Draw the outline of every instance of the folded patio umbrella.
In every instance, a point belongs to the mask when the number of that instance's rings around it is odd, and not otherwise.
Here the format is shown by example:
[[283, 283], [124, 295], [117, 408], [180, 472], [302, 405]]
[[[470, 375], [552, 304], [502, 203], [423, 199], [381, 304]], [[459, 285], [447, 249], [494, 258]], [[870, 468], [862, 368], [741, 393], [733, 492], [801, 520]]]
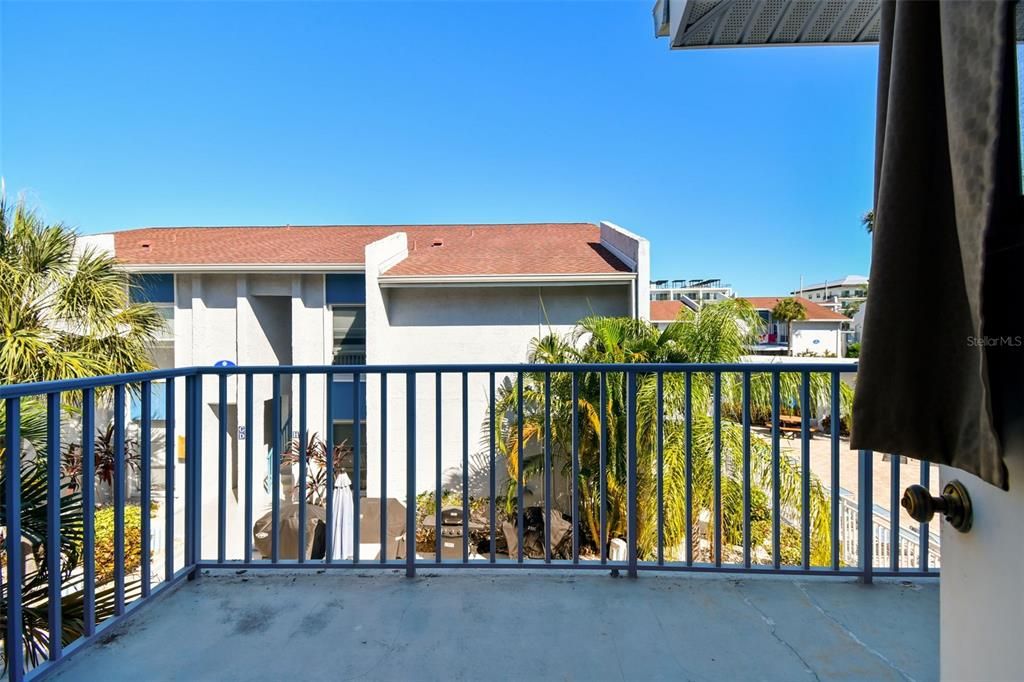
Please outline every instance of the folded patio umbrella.
[[332, 559], [351, 559], [354, 555], [353, 542], [354, 538], [353, 527], [353, 495], [351, 487], [351, 479], [344, 471], [335, 477], [334, 496], [334, 513], [331, 530], [333, 543], [332, 552]]

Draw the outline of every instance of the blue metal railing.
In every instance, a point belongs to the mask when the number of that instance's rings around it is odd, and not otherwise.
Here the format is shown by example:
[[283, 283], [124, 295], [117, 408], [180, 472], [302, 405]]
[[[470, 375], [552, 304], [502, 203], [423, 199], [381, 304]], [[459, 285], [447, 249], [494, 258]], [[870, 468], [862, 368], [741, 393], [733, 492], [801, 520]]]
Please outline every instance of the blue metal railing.
[[[858, 452], [858, 559], [850, 566], [840, 556], [841, 373], [857, 371], [855, 362], [797, 364], [488, 364], [229, 367], [189, 368], [61, 381], [0, 386], [0, 400], [5, 405], [6, 475], [5, 657], [9, 679], [44, 676], [126, 615], [207, 568], [402, 568], [412, 577], [418, 568], [573, 568], [623, 570], [633, 577], [641, 570], [704, 571], [856, 576], [868, 583], [877, 575], [937, 575], [928, 563], [930, 532], [920, 525], [920, 566], [901, 566], [896, 550], [887, 566], [873, 565], [873, 452]], [[332, 389], [335, 374], [352, 374], [353, 406], [372, 400], [378, 408], [365, 428], [355, 419], [352, 447], [359, 454], [364, 439], [374, 432], [379, 480], [379, 557], [361, 556], [360, 456], [353, 457], [352, 556], [336, 560], [334, 523], [342, 508], [335, 494]], [[25, 560], [22, 544], [21, 467], [31, 449], [20, 448], [24, 401], [39, 401], [46, 406], [46, 443], [30, 445], [46, 451], [46, 648], [41, 660], [27, 661], [23, 644]], [[83, 544], [74, 574], [82, 580], [82, 636], [69, 643], [62, 619], [61, 502], [64, 486], [60, 464], [61, 435], [69, 403], [81, 414]], [[113, 408], [113, 602], [98, 610], [93, 456], [98, 406]], [[254, 545], [254, 404], [260, 377], [269, 377], [271, 436], [270, 546], [265, 557]], [[142, 407], [138, 427], [140, 448], [141, 563], [137, 574], [126, 567], [126, 395], [140, 395]], [[821, 483], [811, 472], [812, 411], [831, 418], [827, 562], [813, 557], [812, 486]], [[294, 558], [282, 543], [283, 477], [282, 407], [298, 402], [297, 531]], [[470, 378], [486, 379], [482, 409], [487, 436], [480, 439], [487, 507], [474, 522], [487, 550], [471, 547]], [[165, 390], [163, 539], [159, 581], [153, 578], [154, 422], [151, 389], [160, 380]], [[325, 430], [323, 555], [315, 558], [307, 551], [308, 486], [314, 473], [306, 453], [316, 430]], [[449, 558], [442, 548], [442, 471], [456, 461], [462, 471], [455, 481], [461, 495], [461, 553]], [[248, 431], [233, 500], [228, 487], [230, 380], [244, 391], [243, 420]], [[388, 464], [402, 462], [405, 457], [404, 557], [389, 557], [394, 527], [388, 523]], [[457, 376], [460, 432], [459, 460], [445, 458], [442, 378]], [[554, 509], [559, 472], [567, 472], [571, 542], [566, 559], [557, 558], [551, 532]], [[783, 392], [795, 390], [799, 411], [800, 453], [791, 458], [782, 450], [780, 420]], [[499, 458], [513, 458], [504, 514], [515, 526], [515, 551], [499, 552]], [[543, 551], [533, 559], [524, 548], [528, 489], [532, 498], [542, 497]], [[417, 550], [417, 532], [426, 520], [416, 502], [420, 490], [434, 493], [432, 558]], [[178, 412], [184, 407], [183, 528], [179, 538], [175, 515]], [[771, 515], [768, 561], [754, 557], [755, 509]], [[894, 456], [890, 465], [892, 547], [898, 546], [900, 463]], [[754, 436], [754, 384], [770, 392], [767, 434]], [[327, 390], [314, 396], [325, 408], [325, 424], [310, 425], [310, 378], [324, 379]], [[405, 420], [389, 420], [389, 384], [404, 392]], [[231, 542], [229, 504], [240, 504], [244, 527], [240, 544]], [[740, 556], [725, 556], [727, 524], [741, 527]], [[799, 559], [785, 563], [783, 530], [799, 537]], [[433, 410], [420, 408], [431, 392], [417, 392], [417, 377], [434, 378]], [[737, 457], [722, 428], [726, 421], [743, 432]], [[799, 470], [799, 487], [783, 495], [782, 471]], [[417, 463], [434, 460], [434, 481], [417, 481]], [[419, 417], [434, 420], [433, 447], [426, 447]], [[669, 528], [684, 528], [679, 548], [665, 546]], [[212, 489], [204, 489], [204, 462], [215, 462]], [[203, 434], [215, 429], [216, 452], [204, 453]], [[203, 403], [204, 379], [217, 383], [212, 403]], [[568, 378], [568, 400], [552, 388], [554, 378]], [[665, 498], [682, 486], [682, 507], [669, 507]], [[388, 442], [393, 429], [405, 438], [399, 454]], [[128, 602], [127, 582], [141, 582], [138, 598]], [[203, 495], [217, 512], [204, 525]], [[297, 396], [283, 390], [283, 377], [297, 384]], [[177, 382], [184, 381], [183, 405], [176, 405]], [[930, 468], [922, 464], [919, 479], [927, 486]], [[653, 422], [639, 407], [654, 402]], [[615, 540], [625, 545], [625, 555], [609, 550]], [[589, 513], [597, 526], [591, 531], [583, 518]], [[174, 548], [180, 540], [183, 550], [180, 562]], [[204, 552], [204, 536], [216, 550]], [[697, 530], [707, 513], [707, 531]], [[726, 499], [740, 501], [730, 512]]]

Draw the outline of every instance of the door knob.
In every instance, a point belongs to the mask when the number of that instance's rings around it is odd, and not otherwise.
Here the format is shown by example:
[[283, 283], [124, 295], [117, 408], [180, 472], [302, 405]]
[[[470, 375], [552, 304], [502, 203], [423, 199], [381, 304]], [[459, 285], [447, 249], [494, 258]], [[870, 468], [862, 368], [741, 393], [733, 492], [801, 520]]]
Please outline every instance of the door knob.
[[912, 518], [921, 523], [928, 523], [937, 512], [941, 513], [949, 524], [958, 531], [967, 533], [972, 527], [973, 513], [970, 497], [965, 487], [955, 479], [944, 486], [941, 496], [936, 497], [931, 495], [928, 489], [920, 485], [912, 485], [905, 489], [901, 503]]

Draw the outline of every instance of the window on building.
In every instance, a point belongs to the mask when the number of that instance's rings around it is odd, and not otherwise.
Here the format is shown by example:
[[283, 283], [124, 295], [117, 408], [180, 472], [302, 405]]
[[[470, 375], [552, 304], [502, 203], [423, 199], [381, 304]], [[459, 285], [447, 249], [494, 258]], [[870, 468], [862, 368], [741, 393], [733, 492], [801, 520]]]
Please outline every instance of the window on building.
[[333, 306], [333, 364], [340, 365], [365, 364], [366, 348], [366, 337], [365, 306], [347, 306]]
[[[352, 421], [333, 421], [333, 436], [335, 447], [342, 446], [343, 452], [339, 463], [343, 470], [348, 474], [350, 478], [354, 478], [354, 453], [353, 449], [354, 439], [354, 425]], [[360, 469], [359, 492], [366, 493], [367, 470], [366, 447], [366, 424], [364, 420], [361, 424], [360, 450], [359, 455]]]
[[156, 341], [173, 343], [174, 339], [174, 304], [153, 304], [157, 311], [164, 320], [164, 324], [156, 333]]

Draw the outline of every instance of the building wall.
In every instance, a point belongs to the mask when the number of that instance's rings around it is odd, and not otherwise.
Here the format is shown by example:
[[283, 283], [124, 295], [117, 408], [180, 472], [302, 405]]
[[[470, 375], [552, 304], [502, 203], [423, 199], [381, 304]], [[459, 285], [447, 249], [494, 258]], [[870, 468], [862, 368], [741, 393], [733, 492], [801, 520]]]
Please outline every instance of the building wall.
[[[389, 238], [367, 248], [367, 310], [368, 364], [474, 363], [519, 363], [527, 361], [531, 340], [546, 333], [567, 333], [579, 319], [590, 314], [625, 316], [631, 313], [634, 292], [629, 285], [538, 287], [378, 288], [376, 280], [380, 263], [401, 254], [405, 242]], [[441, 409], [442, 477], [444, 487], [456, 489], [461, 485], [463, 443], [469, 444], [471, 495], [485, 494], [489, 461], [485, 424], [489, 405], [489, 375], [472, 373], [468, 379], [467, 440], [463, 440], [461, 376], [443, 376]], [[387, 496], [406, 501], [406, 378], [401, 375], [388, 379], [388, 456], [386, 486]], [[416, 377], [417, 450], [416, 491], [433, 490], [436, 472], [435, 375], [422, 373]], [[375, 497], [382, 493], [380, 380], [373, 376], [367, 378], [368, 496]], [[498, 374], [495, 382], [500, 384], [505, 375]], [[499, 473], [505, 469], [499, 460]]]
[[610, 222], [602, 221], [600, 225], [600, 238], [602, 243], [618, 256], [637, 273], [637, 279], [632, 292], [633, 304], [632, 314], [641, 319], [650, 320], [650, 246], [648, 241]]
[[956, 478], [965, 485], [971, 497], [974, 513], [973, 527], [968, 534], [960, 533], [942, 522], [942, 575], [940, 583], [940, 671], [942, 680], [1018, 680], [1024, 669], [1024, 649], [1021, 645], [1021, 626], [1024, 613], [1024, 590], [1021, 586], [1021, 568], [1024, 564], [1024, 532], [1020, 523], [1024, 517], [1024, 452], [1018, 450], [1007, 457], [1010, 491], [1000, 490], [961, 470], [939, 467], [942, 484]]
[[[324, 303], [323, 275], [306, 274], [180, 274], [176, 277], [175, 366], [211, 366], [222, 359], [241, 365], [325, 364], [329, 359], [329, 312]], [[253, 516], [257, 519], [270, 508], [271, 497], [263, 485], [268, 472], [267, 455], [272, 443], [272, 426], [267, 420], [273, 380], [269, 374], [253, 376], [253, 423], [244, 422], [245, 384], [243, 377], [228, 377], [226, 399], [228, 414], [227, 453], [228, 485], [227, 523], [230, 529], [240, 528], [244, 522], [244, 440], [239, 438], [240, 426], [253, 442]], [[202, 433], [203, 463], [203, 551], [206, 556], [216, 551], [216, 530], [219, 432], [218, 421], [219, 381], [210, 375], [203, 380], [204, 426]], [[284, 445], [299, 428], [299, 377], [282, 377], [280, 425], [291, 423], [281, 436]], [[307, 429], [322, 435], [327, 427], [324, 378], [312, 376], [307, 381]], [[176, 393], [177, 434], [184, 435], [185, 383], [179, 380]], [[241, 558], [243, 534], [231, 531], [227, 549], [229, 558]], [[184, 466], [176, 467], [176, 490], [184, 490]], [[290, 471], [284, 471], [282, 488], [287, 496], [291, 481]]]
[[791, 323], [792, 351], [794, 355], [808, 352], [823, 355], [828, 352], [840, 357], [845, 356], [845, 346], [844, 335], [840, 329], [840, 324], [836, 322], [818, 321], [795, 321]]

